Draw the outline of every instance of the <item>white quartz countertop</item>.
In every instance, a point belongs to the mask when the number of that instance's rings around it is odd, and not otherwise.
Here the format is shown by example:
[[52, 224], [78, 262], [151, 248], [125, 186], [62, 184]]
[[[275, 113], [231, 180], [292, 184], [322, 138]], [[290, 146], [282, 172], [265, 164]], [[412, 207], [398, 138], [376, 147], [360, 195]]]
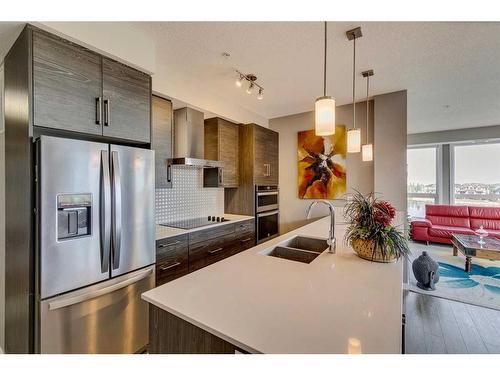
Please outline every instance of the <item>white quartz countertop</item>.
[[195, 231], [209, 229], [216, 226], [220, 226], [247, 220], [255, 218], [252, 216], [229, 214], [224, 214], [223, 217], [229, 220], [221, 223], [217, 223], [187, 230], [169, 227], [157, 224], [156, 227], [156, 240], [163, 239], [179, 235], [190, 233]]
[[337, 254], [323, 253], [309, 264], [285, 260], [260, 253], [287, 238], [298, 234], [308, 236], [327, 237], [330, 222], [328, 217], [312, 223], [195, 272], [144, 293], [143, 299], [251, 353], [401, 353], [402, 283], [402, 262], [390, 264], [374, 263], [358, 258], [351, 249], [343, 244], [345, 225], [336, 226]]

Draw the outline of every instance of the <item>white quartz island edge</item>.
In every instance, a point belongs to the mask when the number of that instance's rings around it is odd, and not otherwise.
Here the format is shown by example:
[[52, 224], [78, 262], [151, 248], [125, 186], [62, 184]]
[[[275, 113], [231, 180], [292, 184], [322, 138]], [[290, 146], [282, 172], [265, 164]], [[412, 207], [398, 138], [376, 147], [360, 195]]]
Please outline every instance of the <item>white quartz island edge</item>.
[[287, 238], [297, 235], [324, 237], [328, 234], [329, 218], [324, 218], [195, 272], [151, 290], [141, 295], [144, 300], [201, 328], [251, 353], [400, 353], [402, 346], [402, 261], [391, 264], [374, 263], [358, 258], [351, 249], [343, 244], [345, 225], [336, 225], [337, 254], [323, 253], [309, 264], [286, 260], [262, 254], [262, 252]]

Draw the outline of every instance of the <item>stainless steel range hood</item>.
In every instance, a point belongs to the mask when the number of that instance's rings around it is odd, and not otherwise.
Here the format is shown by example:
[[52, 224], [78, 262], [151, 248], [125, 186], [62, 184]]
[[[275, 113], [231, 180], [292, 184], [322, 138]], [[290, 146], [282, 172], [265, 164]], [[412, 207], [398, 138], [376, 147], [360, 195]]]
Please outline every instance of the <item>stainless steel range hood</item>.
[[219, 161], [204, 159], [204, 116], [202, 112], [186, 107], [174, 111], [174, 158], [167, 161], [172, 166], [189, 166], [199, 168], [217, 168], [221, 166]]
[[192, 158], [188, 157], [184, 157], [182, 158], [176, 158], [170, 159], [169, 158], [168, 163], [173, 166], [178, 165], [189, 166], [201, 168], [216, 168], [220, 167], [220, 162], [218, 161], [204, 159]]

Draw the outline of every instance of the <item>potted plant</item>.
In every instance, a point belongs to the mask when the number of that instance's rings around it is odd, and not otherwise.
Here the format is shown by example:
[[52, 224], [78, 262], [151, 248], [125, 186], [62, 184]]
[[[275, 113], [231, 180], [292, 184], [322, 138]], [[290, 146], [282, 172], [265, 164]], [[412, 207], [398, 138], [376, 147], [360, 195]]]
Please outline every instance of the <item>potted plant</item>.
[[352, 201], [347, 204], [345, 210], [348, 226], [345, 237], [345, 241], [353, 248], [359, 257], [373, 261], [387, 263], [396, 261], [402, 257], [406, 257], [410, 252], [407, 241], [404, 234], [391, 225], [396, 213], [394, 207], [388, 202], [376, 199], [373, 193], [366, 196], [357, 191]]

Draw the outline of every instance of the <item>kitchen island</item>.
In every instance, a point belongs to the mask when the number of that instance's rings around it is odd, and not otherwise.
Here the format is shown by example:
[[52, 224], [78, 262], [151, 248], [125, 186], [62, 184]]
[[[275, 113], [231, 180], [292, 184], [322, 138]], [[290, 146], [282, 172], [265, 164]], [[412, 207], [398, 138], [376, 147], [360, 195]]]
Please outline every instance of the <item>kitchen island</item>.
[[259, 353], [402, 353], [402, 262], [391, 264], [374, 263], [358, 258], [351, 249], [343, 243], [345, 224], [336, 225], [337, 253], [332, 255], [326, 251], [308, 264], [266, 255], [277, 244], [296, 235], [327, 238], [330, 221], [326, 217], [200, 270], [144, 293], [141, 297], [150, 303], [150, 353], [232, 353], [236, 352]]

